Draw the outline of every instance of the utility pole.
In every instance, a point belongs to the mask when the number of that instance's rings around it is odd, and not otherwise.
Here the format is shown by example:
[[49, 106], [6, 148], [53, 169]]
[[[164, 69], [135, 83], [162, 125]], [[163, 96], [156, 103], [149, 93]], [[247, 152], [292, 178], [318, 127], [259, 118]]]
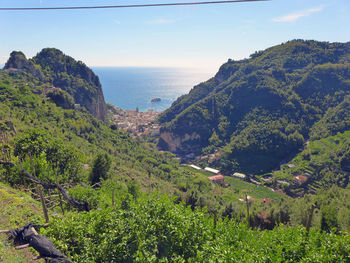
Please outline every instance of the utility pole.
[[248, 191], [246, 190], [242, 191], [245, 193], [245, 199], [244, 199], [246, 206], [246, 217], [248, 229], [250, 226], [250, 217], [249, 204]]

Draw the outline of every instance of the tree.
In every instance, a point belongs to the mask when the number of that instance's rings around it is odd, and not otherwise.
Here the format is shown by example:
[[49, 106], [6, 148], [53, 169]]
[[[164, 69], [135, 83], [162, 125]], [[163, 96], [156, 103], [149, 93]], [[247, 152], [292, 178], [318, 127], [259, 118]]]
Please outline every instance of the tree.
[[98, 154], [95, 160], [94, 161], [92, 169], [90, 176], [91, 185], [93, 185], [100, 182], [102, 178], [103, 180], [107, 179], [107, 175], [111, 165], [111, 159], [109, 155], [107, 154]]
[[24, 133], [20, 136], [16, 138], [16, 140], [14, 150], [14, 155], [19, 157], [23, 161], [28, 155], [31, 159], [33, 157], [37, 157], [39, 156], [45, 151], [48, 144], [48, 137], [46, 133], [40, 130], [36, 129], [32, 129], [31, 131]]
[[[26, 159], [29, 155], [32, 171], [35, 177], [36, 175], [36, 171], [34, 167], [33, 157], [41, 158], [43, 153], [44, 153], [48, 144], [48, 137], [46, 133], [36, 129], [30, 131], [17, 138], [14, 149], [14, 154], [22, 160]], [[37, 190], [39, 194], [43, 208], [43, 212], [45, 217], [47, 223], [49, 219], [48, 213], [43, 194], [41, 185], [37, 184]]]
[[[55, 140], [50, 142], [46, 150], [46, 158], [48, 162], [51, 166], [55, 174], [55, 182], [58, 187], [60, 184], [60, 180], [63, 176], [67, 181], [77, 181], [77, 175], [79, 170], [79, 166], [78, 157], [73, 149], [65, 146], [61, 140]], [[58, 191], [61, 210], [64, 213], [62, 198], [60, 191]]]
[[328, 232], [336, 231], [337, 233], [339, 230], [339, 226], [337, 216], [338, 215], [337, 208], [333, 206], [329, 205], [327, 206], [325, 206], [321, 207], [321, 230]]
[[222, 144], [222, 142], [219, 138], [219, 137], [216, 132], [215, 130], [212, 134], [212, 135], [209, 139], [209, 143], [212, 145], [216, 146], [216, 147]]
[[55, 172], [56, 176], [60, 174], [60, 179], [64, 179], [64, 181], [77, 182], [79, 178], [78, 179], [79, 167], [80, 169], [79, 161], [79, 157], [76, 153], [74, 148], [64, 145], [63, 141], [57, 139], [50, 142], [46, 150], [46, 157], [47, 161]]

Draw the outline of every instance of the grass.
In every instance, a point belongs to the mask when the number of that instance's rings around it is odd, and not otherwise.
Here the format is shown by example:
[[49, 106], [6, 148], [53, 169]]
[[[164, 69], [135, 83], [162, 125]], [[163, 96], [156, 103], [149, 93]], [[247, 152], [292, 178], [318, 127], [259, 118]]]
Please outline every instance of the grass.
[[[39, 203], [33, 200], [29, 195], [18, 190], [16, 190], [0, 182], [0, 229], [10, 229], [20, 227], [29, 222], [42, 223], [41, 210]], [[35, 252], [31, 249], [15, 250], [13, 245], [10, 241], [9, 243], [7, 234], [0, 234], [0, 262], [9, 263], [44, 262], [43, 260], [37, 261], [32, 260], [35, 256]]]
[[[238, 201], [239, 199], [244, 197], [244, 191], [248, 191], [248, 194], [256, 199], [261, 200], [264, 198], [267, 198], [273, 200], [278, 200], [283, 198], [283, 196], [263, 186], [259, 186], [242, 180], [234, 177], [225, 176], [225, 182], [231, 185], [226, 188], [221, 187], [215, 184], [214, 190], [217, 194], [221, 194], [225, 200], [232, 201]], [[206, 171], [199, 171], [190, 167], [182, 167], [194, 174], [201, 175], [201, 176], [205, 175], [206, 177], [213, 176], [213, 174]]]
[[193, 173], [200, 174], [207, 176], [207, 177], [215, 175], [215, 174], [209, 172], [204, 170], [197, 170], [193, 168], [188, 166], [186, 166], [182, 167], [182, 168], [189, 171]]
[[261, 186], [246, 182], [242, 180], [236, 178], [230, 177], [225, 177], [226, 184], [227, 183], [231, 185], [227, 188], [230, 189], [234, 189], [234, 190], [240, 197], [241, 199], [244, 195], [243, 191], [248, 191], [248, 195], [260, 200], [260, 199], [267, 198], [273, 200], [278, 200], [283, 198], [283, 196], [278, 193], [271, 190], [263, 186]]

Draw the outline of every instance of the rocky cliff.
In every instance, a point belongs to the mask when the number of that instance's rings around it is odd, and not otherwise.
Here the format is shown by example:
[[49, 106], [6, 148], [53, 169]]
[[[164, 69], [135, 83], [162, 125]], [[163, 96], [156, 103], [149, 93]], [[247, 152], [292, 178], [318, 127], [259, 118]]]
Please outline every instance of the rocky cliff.
[[26, 57], [22, 52], [18, 51], [15, 51], [11, 52], [10, 57], [6, 63], [4, 67], [4, 70], [12, 71], [16, 71], [18, 70], [27, 72], [40, 79], [43, 77], [42, 73], [38, 67], [36, 67], [34, 63], [26, 58]]
[[34, 57], [31, 59], [27, 59], [23, 53], [15, 51], [11, 53], [10, 57], [4, 68], [5, 70], [29, 73], [52, 86], [61, 89], [71, 95], [74, 99], [74, 104], [79, 104], [84, 107], [97, 118], [105, 121], [107, 114], [106, 106], [102, 89], [98, 76], [95, 75], [91, 69], [86, 66], [83, 62], [74, 60], [72, 57], [66, 55], [60, 50], [52, 48], [45, 48]]

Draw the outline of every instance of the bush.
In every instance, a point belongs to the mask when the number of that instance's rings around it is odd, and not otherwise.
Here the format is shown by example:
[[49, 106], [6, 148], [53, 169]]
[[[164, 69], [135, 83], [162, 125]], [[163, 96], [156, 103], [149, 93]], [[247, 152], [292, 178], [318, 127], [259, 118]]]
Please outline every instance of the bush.
[[111, 159], [108, 154], [98, 154], [98, 155], [94, 161], [92, 169], [90, 176], [90, 181], [92, 186], [93, 185], [100, 182], [102, 180], [100, 179], [106, 180], [108, 176], [108, 172], [110, 168], [111, 164]]

